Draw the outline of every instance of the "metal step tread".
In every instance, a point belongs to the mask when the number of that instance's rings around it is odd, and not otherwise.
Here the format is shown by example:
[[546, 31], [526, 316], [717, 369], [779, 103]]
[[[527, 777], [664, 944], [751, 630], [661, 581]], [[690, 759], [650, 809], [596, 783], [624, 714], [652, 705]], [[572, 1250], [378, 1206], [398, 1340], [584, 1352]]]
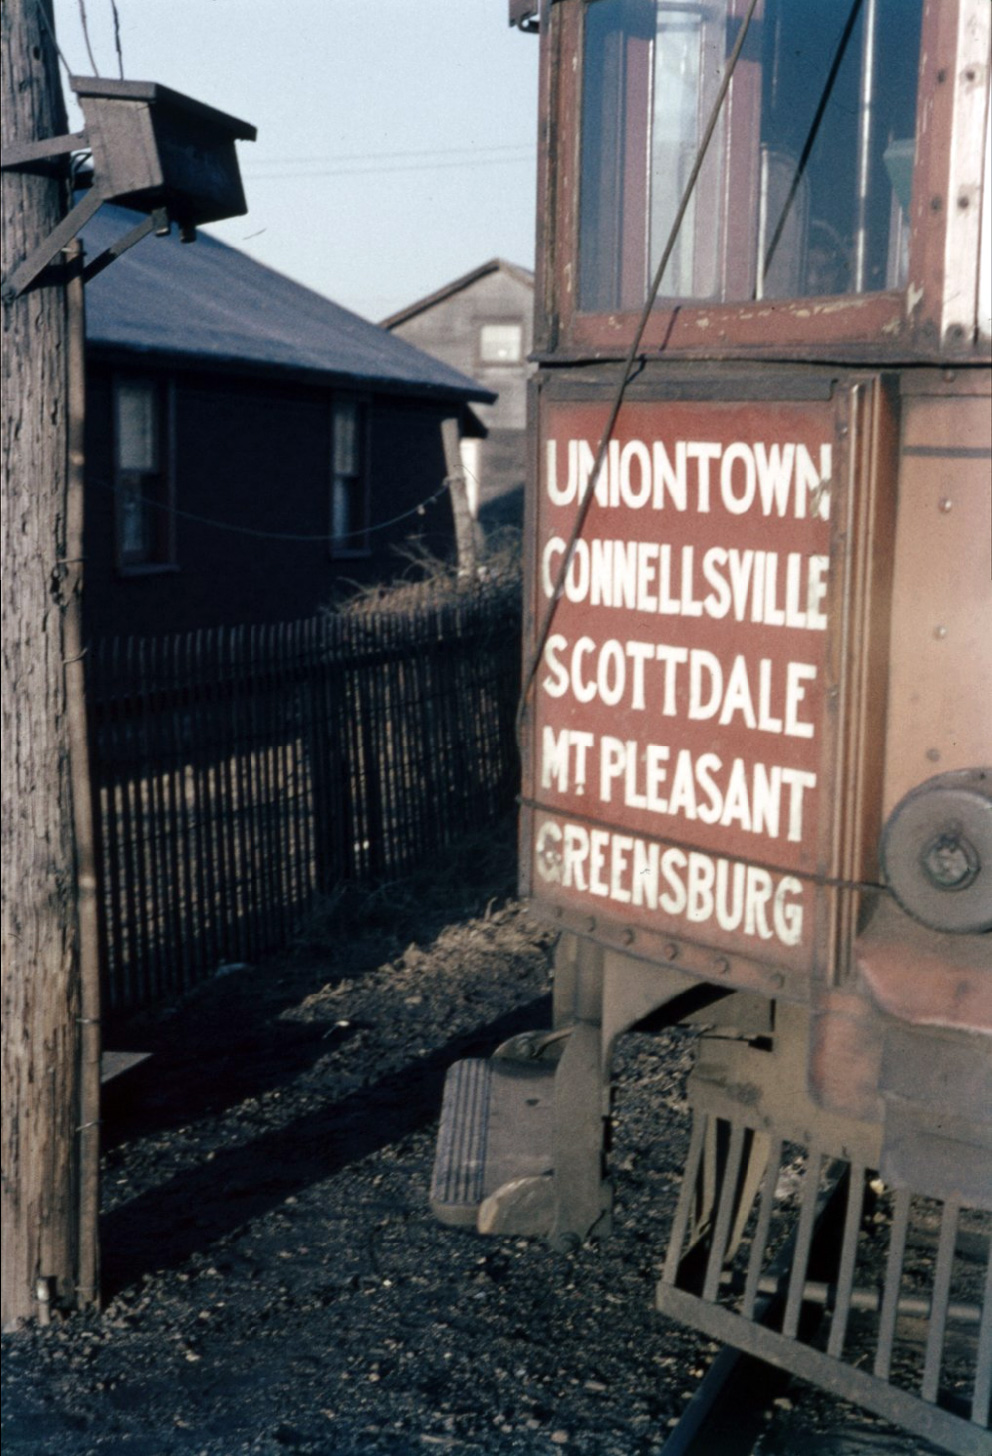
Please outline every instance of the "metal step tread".
[[527, 1065], [498, 1059], [465, 1059], [450, 1067], [445, 1083], [430, 1196], [431, 1207], [437, 1217], [448, 1224], [475, 1225], [478, 1207], [493, 1191], [514, 1179], [550, 1173], [554, 1066], [546, 1064]]
[[483, 1197], [482, 1192], [490, 1092], [492, 1079], [489, 1061], [484, 1059], [466, 1059], [453, 1064], [446, 1074], [430, 1195], [431, 1206], [437, 1217], [448, 1223], [475, 1224], [475, 1212]]

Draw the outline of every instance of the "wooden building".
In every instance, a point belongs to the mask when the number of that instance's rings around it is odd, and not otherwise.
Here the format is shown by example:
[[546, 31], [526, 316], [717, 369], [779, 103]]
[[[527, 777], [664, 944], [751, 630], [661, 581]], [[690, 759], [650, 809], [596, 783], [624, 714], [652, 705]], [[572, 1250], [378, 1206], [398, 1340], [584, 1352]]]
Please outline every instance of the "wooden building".
[[[87, 285], [87, 433], [84, 622], [89, 638], [122, 632], [151, 633], [292, 619], [309, 614], [352, 584], [392, 579], [404, 567], [395, 547], [418, 534], [440, 555], [454, 552], [454, 533], [441, 426], [454, 417], [463, 431], [481, 428], [469, 405], [493, 401], [491, 391], [408, 343], [203, 233], [191, 247], [174, 237], [146, 239]], [[95, 256], [134, 225], [135, 214], [107, 205], [84, 230], [87, 257]]]
[[530, 270], [495, 258], [382, 321], [385, 329], [466, 374], [499, 395], [495, 402], [477, 410], [488, 431], [484, 439], [463, 439], [462, 454], [473, 511], [484, 527], [505, 522], [521, 523], [524, 478], [527, 382], [534, 370], [528, 359], [531, 350], [534, 279]]

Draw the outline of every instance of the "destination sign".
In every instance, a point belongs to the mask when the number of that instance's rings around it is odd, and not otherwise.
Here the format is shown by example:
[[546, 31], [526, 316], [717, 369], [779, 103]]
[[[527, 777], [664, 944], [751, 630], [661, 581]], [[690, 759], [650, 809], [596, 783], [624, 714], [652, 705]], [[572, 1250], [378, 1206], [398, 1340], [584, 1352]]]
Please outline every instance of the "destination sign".
[[[533, 895], [756, 958], [807, 963], [814, 927], [812, 879], [822, 861], [825, 777], [832, 750], [827, 715], [831, 580], [830, 521], [835, 422], [830, 404], [625, 404], [597, 479], [591, 478], [606, 410], [583, 402], [547, 405], [540, 444], [535, 620], [542, 621], [566, 561], [565, 589], [552, 621], [533, 687], [534, 728], [529, 759]], [[594, 493], [579, 539], [571, 542], [579, 502]]]

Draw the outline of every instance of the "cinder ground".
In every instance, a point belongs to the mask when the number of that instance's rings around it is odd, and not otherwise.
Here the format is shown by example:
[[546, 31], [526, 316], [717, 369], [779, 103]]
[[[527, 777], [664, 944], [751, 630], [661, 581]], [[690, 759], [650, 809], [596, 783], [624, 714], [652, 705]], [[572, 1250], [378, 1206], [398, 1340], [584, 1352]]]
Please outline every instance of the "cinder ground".
[[[576, 1452], [586, 1456], [644, 1456], [657, 1452], [714, 1352], [712, 1346], [654, 1314], [652, 1298], [687, 1135], [683, 1085], [692, 1045], [683, 1032], [624, 1041], [616, 1126], [617, 1231], [610, 1241], [561, 1256], [534, 1240], [489, 1240], [436, 1225], [426, 1203], [444, 1069], [459, 1056], [485, 1053], [515, 1030], [548, 1024], [552, 941], [513, 898], [510, 835], [464, 849], [457, 872], [330, 907], [288, 955], [217, 978], [173, 1011], [144, 1018], [127, 1028], [127, 1048], [152, 1050], [152, 1060], [110, 1089], [105, 1112], [104, 1312], [5, 1338], [3, 1439], [6, 1452], [48, 1456], [280, 1453], [288, 1450], [334, 1456]], [[805, 1387], [778, 1395], [762, 1451], [837, 1456], [925, 1449]]]

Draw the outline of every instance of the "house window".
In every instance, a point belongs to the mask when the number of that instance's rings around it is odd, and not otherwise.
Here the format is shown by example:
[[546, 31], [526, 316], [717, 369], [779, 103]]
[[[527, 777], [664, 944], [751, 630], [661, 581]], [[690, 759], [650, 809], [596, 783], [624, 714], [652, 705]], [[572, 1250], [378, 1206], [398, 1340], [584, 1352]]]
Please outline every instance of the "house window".
[[172, 389], [162, 382], [145, 379], [117, 379], [114, 390], [114, 430], [117, 562], [121, 570], [134, 571], [165, 568], [175, 564], [174, 485], [170, 451], [172, 403]]
[[[906, 286], [906, 236], [914, 146], [922, 0], [766, 0], [757, 12], [661, 285], [660, 297], [733, 302], [787, 297], [861, 294]], [[744, 0], [717, 0], [701, 5], [682, 0], [597, 0], [585, 7], [580, 195], [580, 308], [587, 312], [639, 309], [662, 254], [743, 14]]]
[[368, 554], [368, 505], [365, 460], [366, 453], [365, 430], [366, 409], [362, 402], [353, 398], [341, 397], [334, 400], [332, 410], [331, 543], [331, 554], [336, 557]]
[[519, 322], [492, 322], [483, 324], [480, 329], [479, 340], [479, 359], [482, 364], [493, 365], [508, 365], [521, 363], [523, 351], [523, 325]]

